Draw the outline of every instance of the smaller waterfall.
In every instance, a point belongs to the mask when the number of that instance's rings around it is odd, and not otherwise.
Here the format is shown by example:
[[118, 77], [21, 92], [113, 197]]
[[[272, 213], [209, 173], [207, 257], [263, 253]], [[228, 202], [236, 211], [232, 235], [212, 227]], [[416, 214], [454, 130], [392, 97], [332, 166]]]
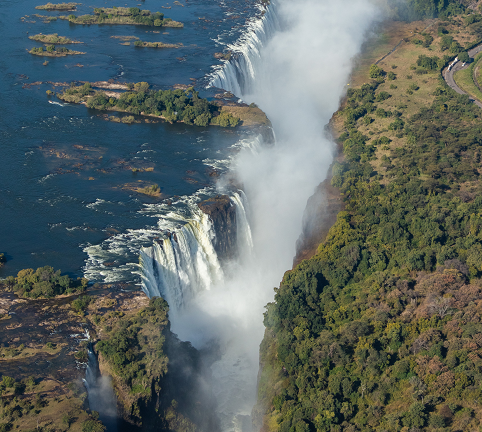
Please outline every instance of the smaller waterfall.
[[226, 46], [233, 54], [232, 58], [216, 69], [213, 73], [209, 85], [227, 90], [240, 97], [245, 94], [251, 94], [252, 86], [256, 77], [257, 66], [261, 59], [261, 49], [268, 40], [269, 40], [276, 30], [280, 28], [275, 1], [271, 1], [269, 7], [260, 6], [263, 15], [253, 20], [249, 23], [245, 32], [235, 43]]
[[248, 208], [247, 199], [243, 191], [240, 190], [232, 195], [231, 199], [236, 207], [236, 222], [237, 226], [236, 229], [238, 254], [244, 254], [252, 252], [253, 248], [253, 241], [252, 237], [251, 228], [248, 221]]
[[89, 406], [91, 410], [99, 412], [99, 418], [106, 427], [108, 432], [117, 432], [117, 410], [116, 399], [110, 378], [100, 374], [97, 358], [89, 344], [88, 353], [88, 363], [86, 371], [86, 376], [83, 381], [87, 391]]
[[224, 276], [213, 245], [214, 235], [209, 217], [197, 209], [192, 218], [178, 231], [170, 235], [165, 239], [154, 243], [152, 247], [141, 249], [140, 255], [142, 286], [143, 290], [150, 298], [154, 296], [161, 296], [165, 298], [173, 310], [180, 310], [198, 291], [209, 290], [212, 284], [223, 280]]

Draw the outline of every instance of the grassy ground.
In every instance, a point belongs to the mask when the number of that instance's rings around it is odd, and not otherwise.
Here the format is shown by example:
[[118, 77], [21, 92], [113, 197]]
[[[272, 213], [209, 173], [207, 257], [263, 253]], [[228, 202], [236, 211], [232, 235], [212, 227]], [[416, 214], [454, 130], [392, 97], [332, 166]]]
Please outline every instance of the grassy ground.
[[482, 93], [477, 87], [474, 82], [473, 75], [473, 70], [470, 66], [469, 68], [456, 72], [454, 76], [456, 83], [460, 88], [473, 97], [478, 100], [482, 102]]
[[[447, 21], [443, 21], [436, 19], [408, 23], [398, 22], [388, 22], [377, 30], [377, 34], [368, 40], [361, 55], [354, 60], [355, 64], [348, 88], [358, 88], [365, 83], [372, 82], [368, 73], [371, 64], [377, 63], [386, 73], [393, 71], [396, 75], [396, 79], [391, 81], [386, 78], [377, 90], [377, 94], [383, 91], [390, 93], [390, 98], [382, 102], [375, 102], [376, 108], [382, 108], [386, 111], [398, 111], [402, 113], [401, 119], [406, 120], [423, 108], [432, 105], [434, 98], [433, 94], [436, 88], [441, 82], [441, 76], [438, 70], [424, 74], [416, 74], [416, 62], [420, 55], [443, 57], [445, 55], [456, 56], [448, 50], [441, 50], [440, 42], [442, 38], [438, 31], [440, 26], [464, 48], [480, 38], [473, 28], [465, 26], [464, 17], [457, 17]], [[407, 137], [399, 138], [396, 131], [389, 129], [389, 125], [394, 121], [394, 117], [381, 118], [372, 113], [367, 115], [373, 121], [369, 124], [365, 124], [363, 118], [358, 120], [357, 127], [360, 132], [374, 140], [384, 136], [388, 137], [392, 141], [386, 146], [377, 146], [376, 154], [377, 159], [371, 162], [376, 171], [381, 172], [382, 157], [387, 155], [395, 148], [405, 145]], [[334, 116], [331, 123], [335, 138], [344, 132], [344, 114], [339, 111]], [[433, 36], [433, 41], [428, 48], [414, 42], [424, 40], [425, 35]], [[366, 144], [372, 144], [371, 140]]]
[[256, 126], [263, 125], [270, 126], [271, 124], [265, 113], [257, 107], [248, 107], [229, 105], [225, 105], [221, 107], [221, 111], [231, 113], [235, 117], [240, 118], [241, 122], [240, 124], [244, 126]]
[[482, 101], [482, 93], [479, 88], [481, 79], [480, 72], [480, 67], [482, 64], [482, 54], [478, 54], [470, 66], [470, 67], [455, 73], [454, 78], [458, 86], [467, 93], [477, 100]]

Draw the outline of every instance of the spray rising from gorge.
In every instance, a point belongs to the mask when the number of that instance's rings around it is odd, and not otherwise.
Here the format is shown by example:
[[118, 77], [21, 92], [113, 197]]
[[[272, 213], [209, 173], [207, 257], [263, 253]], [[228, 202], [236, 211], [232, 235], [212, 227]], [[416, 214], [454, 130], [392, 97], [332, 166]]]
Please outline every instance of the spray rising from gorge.
[[[221, 359], [213, 364], [212, 386], [218, 401], [218, 412], [224, 430], [248, 430], [249, 416], [256, 399], [256, 380], [258, 368], [258, 351], [264, 329], [262, 321], [264, 306], [273, 299], [273, 287], [278, 285], [284, 272], [291, 267], [296, 241], [300, 234], [304, 209], [316, 186], [325, 178], [333, 157], [334, 145], [325, 131], [325, 126], [338, 107], [352, 66], [351, 60], [359, 52], [367, 30], [376, 17], [376, 8], [369, 0], [349, 0], [342, 2], [305, 0], [299, 1], [280, 0], [272, 2], [264, 16], [249, 24], [246, 34], [235, 45], [227, 47], [234, 52], [233, 58], [213, 74], [211, 84], [233, 92], [247, 102], [255, 102], [268, 114], [276, 135], [276, 145], [260, 147], [257, 152], [240, 152], [235, 163], [235, 174], [248, 199], [233, 203], [249, 223], [238, 223], [238, 238], [252, 238], [239, 246], [237, 258], [219, 269], [213, 246], [215, 240], [207, 222], [197, 220], [181, 231], [174, 245], [171, 239], [142, 252], [144, 290], [151, 295], [160, 294], [168, 299], [171, 309], [170, 316], [173, 330], [181, 339], [190, 341], [197, 347], [203, 347], [215, 341], [221, 348]], [[202, 228], [189, 233], [194, 225]]]

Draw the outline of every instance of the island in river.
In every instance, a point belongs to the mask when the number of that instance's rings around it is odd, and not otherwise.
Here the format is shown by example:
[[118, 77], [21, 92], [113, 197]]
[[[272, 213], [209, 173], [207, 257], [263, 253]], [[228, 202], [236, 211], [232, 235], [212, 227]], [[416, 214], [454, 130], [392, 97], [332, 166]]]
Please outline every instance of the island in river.
[[77, 5], [81, 5], [81, 3], [70, 2], [68, 3], [63, 3], [55, 4], [48, 2], [47, 4], [43, 5], [36, 6], [35, 8], [40, 10], [55, 11], [75, 11]]
[[83, 42], [72, 40], [66, 37], [60, 36], [59, 37], [57, 33], [51, 34], [43, 34], [41, 33], [33, 36], [29, 36], [29, 39], [47, 44], [78, 44], [83, 43]]
[[136, 7], [115, 7], [111, 8], [94, 8], [94, 15], [88, 15], [76, 16], [72, 14], [67, 16], [60, 16], [59, 19], [65, 19], [74, 24], [112, 24], [135, 25], [139, 25], [161, 27], [167, 27], [180, 28], [184, 27], [184, 24], [180, 22], [174, 21], [170, 18], [165, 18], [163, 13], [158, 12], [152, 13], [148, 10], [141, 10]]
[[248, 105], [227, 99], [212, 101], [199, 97], [199, 93], [191, 86], [186, 89], [166, 90], [149, 90], [149, 84], [144, 82], [124, 85], [130, 90], [124, 92], [95, 90], [92, 84], [87, 82], [80, 86], [72, 86], [57, 94], [58, 99], [72, 103], [81, 103], [92, 109], [123, 112], [162, 119], [172, 123], [179, 122], [199, 126], [217, 125], [223, 127], [234, 127], [241, 123], [245, 126], [258, 126], [269, 127], [270, 123], [265, 114], [255, 105]]

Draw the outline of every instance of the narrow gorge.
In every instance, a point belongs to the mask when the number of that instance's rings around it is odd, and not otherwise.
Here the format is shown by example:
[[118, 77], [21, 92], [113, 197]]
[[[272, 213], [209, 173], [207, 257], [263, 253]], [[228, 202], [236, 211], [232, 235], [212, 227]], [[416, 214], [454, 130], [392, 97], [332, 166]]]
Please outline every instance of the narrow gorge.
[[[193, 209], [192, 216], [182, 229], [172, 233], [141, 253], [143, 289], [149, 296], [161, 295], [168, 301], [173, 332], [199, 349], [218, 349], [220, 358], [211, 365], [211, 384], [218, 401], [218, 413], [223, 431], [249, 431], [251, 411], [255, 404], [258, 367], [258, 351], [264, 330], [262, 320], [264, 308], [273, 298], [273, 287], [278, 285], [282, 274], [291, 267], [297, 240], [301, 233], [305, 206], [318, 184], [325, 179], [336, 148], [325, 127], [339, 105], [352, 65], [352, 59], [359, 52], [367, 31], [377, 16], [377, 9], [370, 1], [354, 0], [342, 5], [331, 2], [302, 1], [296, 4], [285, 0], [278, 0], [263, 8], [261, 16], [250, 22], [244, 35], [235, 43], [226, 47], [232, 57], [212, 73], [210, 85], [230, 91], [247, 103], [256, 103], [272, 121], [275, 145], [260, 145], [253, 151], [240, 151], [233, 164], [232, 171], [240, 190], [231, 194], [231, 203], [223, 197]], [[220, 180], [219, 193], [225, 193], [226, 189]]]

